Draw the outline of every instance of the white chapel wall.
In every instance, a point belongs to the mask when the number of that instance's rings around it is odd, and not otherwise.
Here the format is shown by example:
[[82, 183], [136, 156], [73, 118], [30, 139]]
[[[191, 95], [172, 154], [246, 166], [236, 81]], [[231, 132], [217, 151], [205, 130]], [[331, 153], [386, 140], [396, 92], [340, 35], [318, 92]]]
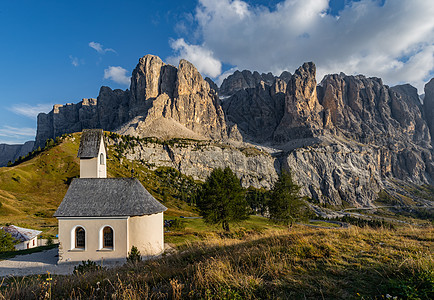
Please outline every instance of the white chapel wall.
[[[89, 260], [97, 261], [102, 259], [106, 260], [115, 259], [125, 259], [129, 250], [127, 247], [128, 243], [128, 217], [116, 218], [111, 219], [105, 218], [77, 218], [73, 219], [69, 218], [59, 218], [59, 240], [61, 247], [59, 250], [59, 263], [71, 261], [76, 261]], [[100, 249], [102, 244], [100, 241], [101, 236], [100, 231], [104, 226], [110, 226], [114, 232], [114, 246], [113, 250]], [[85, 250], [74, 249], [75, 244], [74, 243], [74, 229], [78, 226], [82, 226], [85, 230]]]
[[130, 217], [129, 222], [129, 251], [132, 246], [136, 246], [143, 256], [152, 255], [156, 255], [161, 254], [164, 250], [164, 229], [163, 212], [156, 214], [141, 216]]
[[84, 158], [80, 159], [80, 178], [98, 178], [98, 158], [89, 158], [83, 159]]

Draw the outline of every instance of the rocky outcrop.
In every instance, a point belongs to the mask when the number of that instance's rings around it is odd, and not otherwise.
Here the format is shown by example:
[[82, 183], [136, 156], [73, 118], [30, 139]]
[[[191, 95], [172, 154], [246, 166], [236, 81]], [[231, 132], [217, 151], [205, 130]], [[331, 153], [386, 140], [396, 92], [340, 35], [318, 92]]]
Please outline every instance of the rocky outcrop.
[[272, 140], [273, 134], [283, 115], [283, 111], [285, 100], [286, 82], [278, 78], [276, 78], [271, 86], [267, 85], [262, 81], [254, 88], [240, 90], [232, 96], [224, 101], [222, 105], [225, 112], [226, 118], [229, 124], [235, 124], [240, 132], [243, 140], [262, 143]]
[[271, 73], [264, 73], [260, 74], [256, 71], [252, 73], [253, 72], [246, 70], [241, 71], [236, 71], [231, 75], [224, 79], [221, 86], [219, 90], [219, 94], [223, 96], [229, 96], [234, 94], [238, 91], [250, 88], [254, 88], [262, 82], [267, 85], [272, 85], [276, 78], [280, 79], [287, 83], [291, 79], [291, 74], [285, 70], [279, 77], [276, 77]]
[[36, 147], [43, 146], [48, 138], [54, 138], [65, 133], [78, 132], [85, 128], [101, 128], [126, 134], [145, 136], [172, 137], [177, 136], [201, 139], [225, 139], [227, 135], [225, 119], [216, 91], [210, 87], [193, 65], [185, 60], [181, 60], [178, 68], [164, 63], [158, 56], [146, 55], [140, 59], [132, 74], [130, 90], [112, 90], [107, 87], [101, 87], [98, 99], [85, 99], [77, 104], [55, 105], [50, 113], [46, 114], [42, 113], [38, 115], [38, 124], [36, 140]]
[[282, 150], [282, 165], [294, 173], [295, 180], [301, 184], [303, 194], [319, 201], [339, 205], [345, 202], [355, 206], [369, 204], [376, 199], [378, 191], [384, 187], [384, 183], [392, 179], [397, 179], [416, 184], [432, 184], [434, 177], [433, 153], [428, 125], [433, 119], [427, 111], [431, 101], [425, 99], [425, 107], [422, 106], [416, 89], [408, 84], [390, 88], [382, 83], [381, 79], [362, 76], [347, 76], [343, 73], [326, 76], [317, 87], [315, 79], [315, 66], [311, 63], [306, 63], [292, 75], [286, 86], [282, 86], [284, 97], [283, 111], [278, 109], [274, 110], [269, 86], [261, 83], [254, 88], [241, 89], [222, 103], [229, 124], [236, 124], [244, 140], [260, 144], [274, 142], [274, 147]]
[[284, 112], [283, 117], [275, 131], [273, 139], [277, 142], [285, 142], [294, 139], [312, 137], [321, 128], [323, 123], [321, 113], [323, 109], [318, 100], [316, 90], [316, 66], [311, 62], [309, 63], [304, 63], [302, 67], [298, 68], [288, 83], [286, 91]]
[[[282, 167], [292, 170], [294, 180], [302, 186], [302, 193], [318, 202], [339, 205], [346, 203], [352, 206], [371, 205], [381, 188], [388, 189], [396, 179], [418, 185], [434, 183], [434, 170], [432, 140], [434, 116], [434, 79], [427, 84], [423, 106], [415, 88], [409, 85], [401, 85], [390, 88], [382, 83], [381, 79], [337, 74], [327, 75], [317, 86], [315, 65], [311, 62], [304, 64], [293, 73], [283, 72], [280, 76], [248, 71], [237, 71], [223, 82], [219, 89], [210, 78], [204, 79], [189, 61], [181, 60], [177, 68], [166, 64], [159, 57], [148, 55], [140, 59], [132, 75], [130, 89], [125, 91], [102, 87], [97, 99], [84, 99], [78, 104], [56, 105], [50, 114], [39, 114], [36, 146], [42, 146], [46, 139], [85, 128], [98, 128], [141, 137], [186, 138], [200, 141], [179, 145], [152, 143], [138, 145], [134, 150], [127, 153], [129, 159], [139, 160], [151, 166], [170, 166], [201, 181], [216, 167], [231, 167], [241, 179], [244, 186], [271, 187]], [[244, 151], [253, 147], [255, 151]]]
[[[119, 128], [118, 132], [122, 134], [128, 134], [141, 137], [154, 136], [166, 138], [177, 137], [182, 137], [200, 139], [225, 139], [227, 135], [226, 122], [217, 94], [202, 77], [195, 67], [186, 60], [181, 60], [177, 69], [172, 66], [164, 64], [158, 57], [148, 55], [141, 59], [132, 76], [131, 92], [130, 117], [138, 117]], [[154, 127], [158, 123], [158, 128]]]
[[127, 150], [125, 157], [130, 160], [142, 161], [152, 169], [158, 166], [165, 166], [175, 168], [187, 176], [191, 176], [196, 180], [200, 180], [204, 181], [215, 168], [221, 168], [230, 167], [240, 179], [243, 186], [246, 187], [252, 186], [258, 188], [264, 188], [268, 189], [272, 187], [272, 183], [277, 179], [280, 168], [278, 160], [269, 154], [252, 147], [242, 148], [236, 148], [228, 145], [209, 142], [190, 142], [174, 143], [170, 145], [164, 144], [145, 142], [139, 142], [134, 148]]
[[424, 90], [425, 94], [423, 99], [424, 103], [423, 107], [424, 107], [425, 118], [431, 134], [431, 139], [433, 147], [434, 147], [434, 78], [432, 78], [425, 86]]
[[0, 167], [2, 167], [6, 166], [9, 162], [13, 162], [19, 158], [19, 157], [27, 155], [27, 154], [33, 150], [34, 146], [34, 141], [28, 141], [27, 143], [21, 144], [12, 145], [6, 144], [0, 144]]
[[68, 133], [79, 132], [86, 128], [98, 128], [100, 124], [99, 121], [97, 99], [91, 98], [86, 98], [77, 104], [69, 103], [65, 105], [54, 105], [52, 111], [47, 114], [43, 113], [39, 113], [37, 120], [37, 132], [36, 136], [35, 147], [44, 147], [46, 139], [53, 138]]

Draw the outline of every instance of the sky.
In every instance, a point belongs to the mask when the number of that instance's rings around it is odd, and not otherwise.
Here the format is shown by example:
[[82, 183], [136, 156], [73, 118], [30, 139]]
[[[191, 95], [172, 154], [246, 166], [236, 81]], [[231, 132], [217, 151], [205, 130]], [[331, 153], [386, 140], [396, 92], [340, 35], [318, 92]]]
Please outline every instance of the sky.
[[153, 54], [176, 66], [180, 58], [185, 58], [194, 64], [204, 77], [208, 76], [218, 83], [237, 69], [268, 72], [278, 75], [285, 69], [292, 73], [304, 62], [312, 61], [316, 63], [318, 83], [327, 74], [344, 72], [348, 75], [360, 74], [382, 78], [384, 83], [390, 85], [409, 83], [417, 88], [419, 94], [423, 94], [423, 87], [434, 75], [434, 1], [420, 0], [253, 0], [185, 0], [181, 1], [97, 0], [0, 0], [0, 143], [16, 144], [35, 139], [37, 113], [49, 112], [54, 104], [77, 103], [83, 98], [97, 98], [101, 86], [125, 89], [129, 88], [130, 75], [141, 56]]

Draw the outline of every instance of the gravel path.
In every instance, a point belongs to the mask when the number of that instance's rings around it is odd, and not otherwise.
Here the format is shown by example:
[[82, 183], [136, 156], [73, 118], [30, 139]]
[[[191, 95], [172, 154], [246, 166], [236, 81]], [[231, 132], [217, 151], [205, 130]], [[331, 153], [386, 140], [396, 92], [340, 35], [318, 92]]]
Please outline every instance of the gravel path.
[[17, 276], [23, 276], [39, 274], [47, 274], [48, 270], [50, 273], [62, 275], [71, 274], [74, 268], [74, 264], [65, 264], [57, 265], [57, 260], [58, 248], [47, 250], [40, 252], [24, 255], [19, 255], [13, 258], [1, 261], [0, 262], [0, 277]]

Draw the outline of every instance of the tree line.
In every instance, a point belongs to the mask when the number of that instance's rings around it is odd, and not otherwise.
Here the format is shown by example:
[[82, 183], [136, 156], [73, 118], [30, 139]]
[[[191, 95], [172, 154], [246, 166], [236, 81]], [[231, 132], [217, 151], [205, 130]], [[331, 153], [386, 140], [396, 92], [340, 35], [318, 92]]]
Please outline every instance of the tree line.
[[213, 170], [197, 193], [196, 200], [196, 205], [201, 215], [206, 223], [221, 225], [223, 230], [230, 231], [230, 223], [246, 220], [252, 214], [261, 214], [267, 216], [274, 222], [292, 225], [295, 221], [304, 217], [308, 214], [308, 208], [304, 201], [299, 195], [300, 187], [293, 182], [290, 172], [283, 170], [271, 191], [267, 191], [252, 189], [247, 190], [242, 187], [240, 181], [228, 166], [224, 169], [218, 168]]

